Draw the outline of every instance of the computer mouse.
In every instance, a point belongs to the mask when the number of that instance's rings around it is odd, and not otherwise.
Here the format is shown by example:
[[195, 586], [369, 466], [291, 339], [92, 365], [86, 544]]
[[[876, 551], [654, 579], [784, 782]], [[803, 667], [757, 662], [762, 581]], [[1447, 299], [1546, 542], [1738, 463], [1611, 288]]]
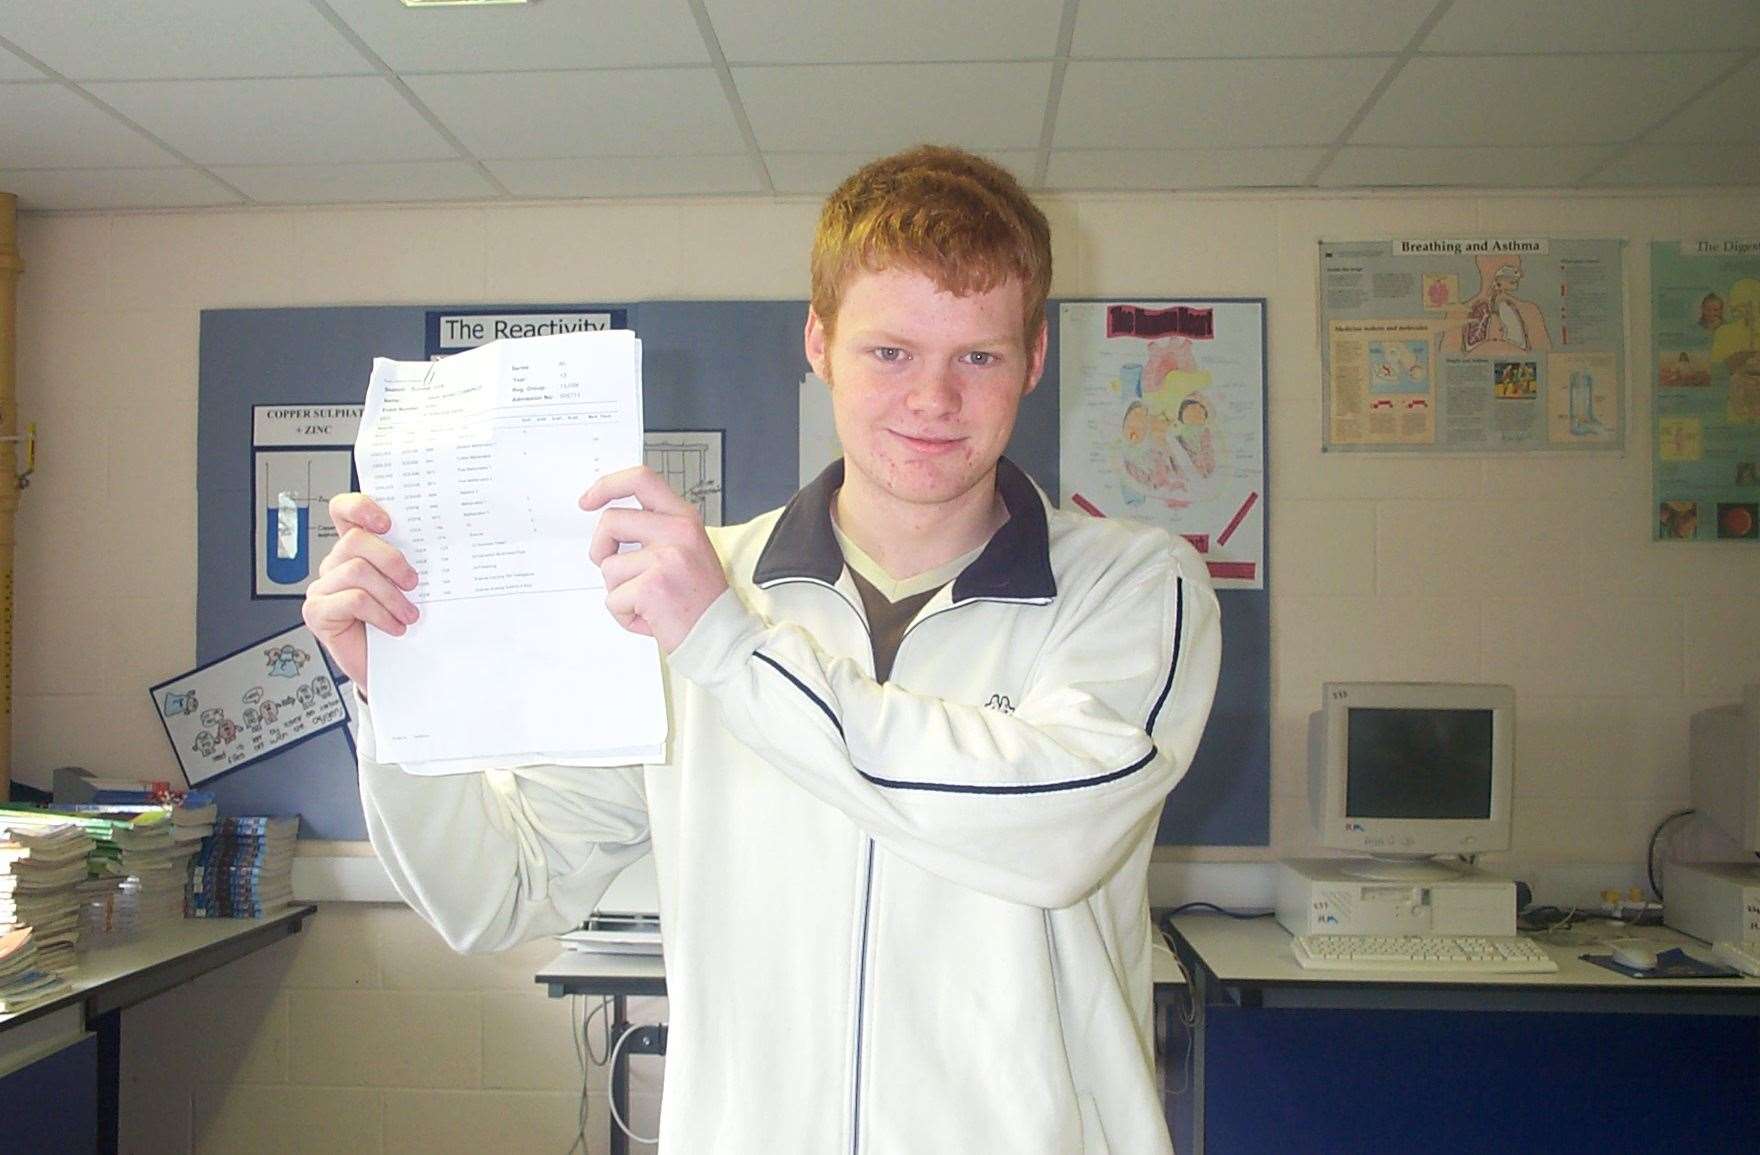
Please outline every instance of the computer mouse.
[[1631, 969], [1649, 971], [1656, 967], [1658, 960], [1657, 952], [1646, 943], [1636, 940], [1623, 940], [1612, 944], [1612, 958], [1614, 962]]

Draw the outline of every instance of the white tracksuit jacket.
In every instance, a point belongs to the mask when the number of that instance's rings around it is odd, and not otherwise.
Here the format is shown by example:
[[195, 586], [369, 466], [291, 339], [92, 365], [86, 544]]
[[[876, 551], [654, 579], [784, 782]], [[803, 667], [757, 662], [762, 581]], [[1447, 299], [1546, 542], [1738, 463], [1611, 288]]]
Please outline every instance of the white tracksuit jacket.
[[997, 482], [1011, 516], [976, 560], [929, 601], [902, 641], [890, 681], [876, 684], [862, 606], [834, 539], [828, 508], [843, 468], [838, 462], [783, 509], [711, 534], [732, 583], [668, 660], [672, 755], [666, 764], [622, 769], [536, 767], [422, 778], [374, 760], [370, 711], [362, 710], [360, 783], [371, 838], [401, 894], [459, 950], [493, 950], [579, 925], [616, 871], [652, 847], [658, 874], [672, 1025], [660, 1125], [662, 1155], [1153, 1155], [1171, 1150], [1154, 1069], [1146, 870], [1162, 801], [1192, 760], [1211, 702], [1221, 656], [1218, 606], [1197, 553], [1163, 530], [1052, 510], [1030, 480], [1005, 458]]

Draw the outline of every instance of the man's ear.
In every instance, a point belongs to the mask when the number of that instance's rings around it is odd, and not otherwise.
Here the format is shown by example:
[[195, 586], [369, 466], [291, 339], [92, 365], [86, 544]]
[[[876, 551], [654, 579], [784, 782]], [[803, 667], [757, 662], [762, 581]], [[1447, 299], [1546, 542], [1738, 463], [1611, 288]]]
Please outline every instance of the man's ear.
[[809, 306], [804, 332], [804, 349], [806, 357], [815, 374], [822, 380], [829, 380], [827, 365], [829, 335], [825, 326], [813, 308]]
[[1032, 392], [1039, 382], [1044, 370], [1048, 344], [1048, 321], [1041, 320], [1035, 338], [1031, 341], [1029, 373], [1022, 396]]

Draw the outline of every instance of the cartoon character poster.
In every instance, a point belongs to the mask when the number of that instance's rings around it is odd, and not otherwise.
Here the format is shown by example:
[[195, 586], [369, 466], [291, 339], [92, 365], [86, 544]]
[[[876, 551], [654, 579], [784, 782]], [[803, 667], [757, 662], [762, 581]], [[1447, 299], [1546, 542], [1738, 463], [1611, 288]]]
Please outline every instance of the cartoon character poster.
[[335, 682], [309, 629], [303, 625], [263, 639], [207, 665], [154, 686], [150, 693], [188, 784], [192, 786], [349, 721]]
[[[1264, 588], [1264, 408], [1265, 378], [1264, 303], [1258, 300], [1134, 301], [1063, 303], [1059, 315], [1060, 465], [1063, 504], [1099, 516], [1120, 516], [1161, 524], [1187, 538], [1205, 558], [1217, 588]], [[1402, 366], [1409, 350], [1389, 349], [1387, 359]]]

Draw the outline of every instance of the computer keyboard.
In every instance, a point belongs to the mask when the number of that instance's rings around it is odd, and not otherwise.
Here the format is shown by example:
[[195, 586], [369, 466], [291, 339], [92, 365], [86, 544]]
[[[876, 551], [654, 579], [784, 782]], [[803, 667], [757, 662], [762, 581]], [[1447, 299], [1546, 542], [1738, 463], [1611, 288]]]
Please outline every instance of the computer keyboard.
[[1744, 942], [1720, 941], [1712, 944], [1712, 953], [1717, 960], [1749, 976], [1760, 977], [1760, 941], [1749, 940]]
[[1292, 950], [1298, 963], [1305, 969], [1499, 974], [1556, 972], [1559, 966], [1541, 946], [1525, 937], [1435, 936], [1389, 936], [1311, 935], [1292, 938]]

